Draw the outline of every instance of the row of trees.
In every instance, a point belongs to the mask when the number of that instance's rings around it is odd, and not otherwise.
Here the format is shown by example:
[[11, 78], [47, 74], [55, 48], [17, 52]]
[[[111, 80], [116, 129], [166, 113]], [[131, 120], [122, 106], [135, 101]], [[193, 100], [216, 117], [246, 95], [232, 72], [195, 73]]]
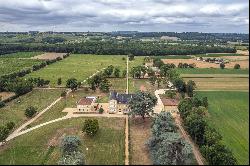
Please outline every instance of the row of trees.
[[236, 53], [236, 48], [214, 46], [198, 45], [185, 45], [181, 44], [175, 45], [166, 44], [161, 42], [153, 42], [131, 41], [124, 42], [110, 41], [87, 41], [80, 43], [46, 44], [32, 43], [23, 44], [25, 43], [19, 44], [0, 44], [0, 54], [4, 54], [12, 52], [25, 51], [33, 51], [56, 52], [66, 52], [88, 54], [112, 55], [126, 55], [131, 54], [135, 56], [149, 56], [170, 55], [188, 55], [193, 54], [216, 53], [223, 53], [221, 52]]
[[184, 125], [190, 135], [196, 143], [200, 146], [201, 152], [208, 162], [212, 165], [233, 165], [237, 164], [236, 158], [234, 157], [232, 153], [222, 142], [222, 137], [215, 129], [208, 125], [207, 121], [207, 117], [208, 111], [207, 113], [208, 102], [206, 97], [202, 98], [202, 99], [196, 96], [195, 96], [191, 98], [186, 98], [181, 100], [178, 106], [179, 111], [184, 123]]
[[0, 142], [5, 141], [8, 136], [12, 130], [15, 126], [15, 123], [13, 122], [8, 122], [6, 125], [2, 126], [0, 126]]
[[183, 165], [192, 164], [193, 162], [192, 153], [192, 149], [191, 145], [186, 142], [180, 135], [177, 130], [177, 128], [171, 115], [169, 112], [161, 112], [161, 113], [157, 115], [154, 119], [153, 124], [151, 128], [152, 134], [151, 138], [148, 140], [147, 144], [149, 148], [152, 160], [154, 165]]

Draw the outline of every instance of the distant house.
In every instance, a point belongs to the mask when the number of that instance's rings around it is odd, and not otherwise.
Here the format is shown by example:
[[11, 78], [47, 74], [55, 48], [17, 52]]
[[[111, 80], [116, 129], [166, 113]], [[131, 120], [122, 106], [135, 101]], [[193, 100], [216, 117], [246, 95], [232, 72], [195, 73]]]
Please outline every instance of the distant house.
[[178, 112], [178, 108], [179, 100], [177, 99], [173, 99], [162, 97], [161, 98], [162, 102], [164, 106], [164, 111], [169, 112]]
[[77, 103], [77, 110], [80, 112], [91, 112], [96, 111], [95, 106], [95, 102], [96, 98], [94, 97], [84, 97], [86, 98], [81, 98]]
[[110, 94], [109, 109], [109, 113], [123, 113], [125, 114], [129, 112], [129, 110], [127, 106], [128, 102], [133, 98], [134, 94], [120, 94], [114, 91], [115, 92], [111, 92]]

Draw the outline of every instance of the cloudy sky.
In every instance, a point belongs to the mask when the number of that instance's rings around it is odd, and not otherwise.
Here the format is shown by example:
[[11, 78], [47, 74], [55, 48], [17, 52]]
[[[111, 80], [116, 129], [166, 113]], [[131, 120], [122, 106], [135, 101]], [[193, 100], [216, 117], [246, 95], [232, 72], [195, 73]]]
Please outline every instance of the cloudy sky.
[[248, 0], [0, 0], [0, 31], [24, 31], [33, 30], [46, 31], [50, 30], [59, 31], [108, 31], [127, 30], [150, 31], [166, 31], [185, 32], [189, 31], [204, 32], [226, 32], [249, 33], [249, 4]]

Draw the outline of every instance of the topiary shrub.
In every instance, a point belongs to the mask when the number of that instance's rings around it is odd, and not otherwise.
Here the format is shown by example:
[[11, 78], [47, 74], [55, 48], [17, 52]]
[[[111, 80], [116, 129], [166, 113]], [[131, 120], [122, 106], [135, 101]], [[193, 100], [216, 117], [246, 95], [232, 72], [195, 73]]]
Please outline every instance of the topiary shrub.
[[105, 111], [103, 110], [105, 109], [101, 108], [98, 110], [100, 115], [101, 114]]
[[234, 67], [234, 69], [240, 69], [240, 65], [239, 64], [235, 64]]
[[80, 142], [80, 138], [77, 136], [73, 136], [69, 135], [71, 136], [65, 136], [62, 141], [61, 146], [61, 148], [63, 155], [69, 154], [74, 152], [78, 151], [78, 148], [81, 143]]
[[88, 136], [93, 136], [98, 132], [99, 128], [99, 124], [97, 119], [87, 119], [86, 121], [85, 119], [84, 125], [82, 130], [84, 133], [85, 131]]

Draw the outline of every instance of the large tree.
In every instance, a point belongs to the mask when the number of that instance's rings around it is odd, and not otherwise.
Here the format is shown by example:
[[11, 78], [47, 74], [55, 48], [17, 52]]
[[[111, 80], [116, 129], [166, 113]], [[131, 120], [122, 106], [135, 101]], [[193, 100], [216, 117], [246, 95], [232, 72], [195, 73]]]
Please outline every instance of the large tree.
[[151, 94], [147, 92], [140, 92], [142, 91], [138, 92], [134, 95], [133, 99], [129, 101], [128, 106], [130, 110], [131, 110], [129, 114], [132, 115], [138, 115], [142, 117], [144, 121], [146, 115], [150, 115], [151, 112], [153, 112], [153, 108], [156, 104], [157, 102], [157, 98]]
[[77, 90], [78, 84], [77, 79], [73, 78], [69, 78], [71, 79], [68, 79], [66, 83], [66, 87], [71, 89], [73, 91]]
[[193, 80], [189, 80], [186, 85], [186, 90], [187, 94], [189, 97], [193, 97], [193, 91], [195, 90], [196, 86], [195, 82]]

